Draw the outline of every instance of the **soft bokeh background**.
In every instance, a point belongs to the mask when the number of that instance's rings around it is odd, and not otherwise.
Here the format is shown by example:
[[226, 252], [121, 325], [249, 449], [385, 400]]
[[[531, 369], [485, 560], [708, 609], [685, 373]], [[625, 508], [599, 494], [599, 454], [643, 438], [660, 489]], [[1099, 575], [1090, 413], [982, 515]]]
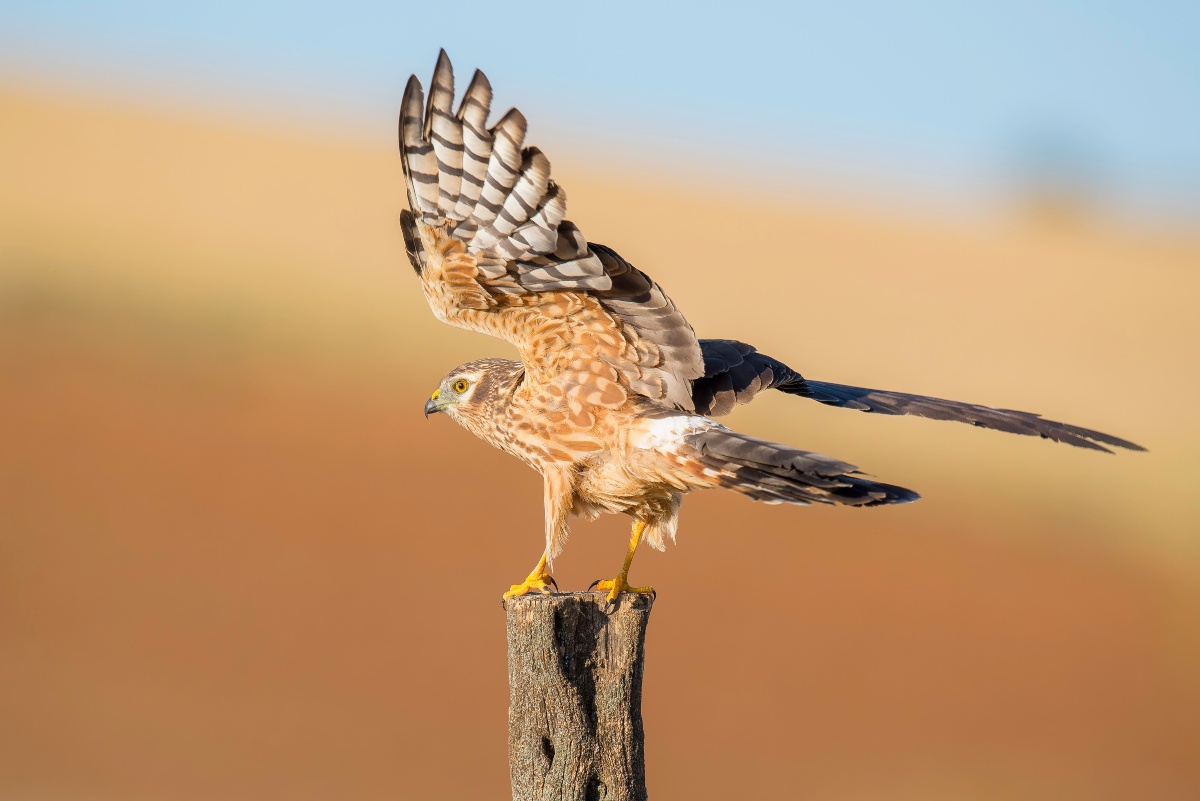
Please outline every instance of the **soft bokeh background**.
[[[1134, 439], [1151, 452], [1108, 456], [931, 421], [870, 417], [779, 396], [737, 413], [734, 426], [846, 459], [925, 494], [922, 503], [890, 510], [766, 508], [734, 496], [702, 493], [685, 503], [679, 547], [639, 555], [632, 578], [660, 590], [649, 638], [645, 707], [649, 786], [654, 798], [977, 799], [1200, 798], [1200, 428], [1196, 414], [1200, 279], [1200, 27], [1194, 3], [882, 5], [558, 8], [554, 6], [207, 4], [190, 8], [123, 2], [2, 4], [0, 17], [0, 799], [498, 798], [507, 795], [502, 589], [528, 572], [542, 541], [538, 476], [419, 407], [447, 368], [508, 347], [435, 323], [417, 292], [396, 221], [404, 199], [393, 116], [409, 72], [427, 77], [443, 44], [464, 76], [477, 65], [490, 72], [500, 106], [518, 102], [571, 197], [571, 218], [664, 283], [702, 335], [744, 338], [818, 379], [938, 394], [1042, 413]], [[619, 567], [626, 521], [578, 525], [556, 573], [574, 589]]]

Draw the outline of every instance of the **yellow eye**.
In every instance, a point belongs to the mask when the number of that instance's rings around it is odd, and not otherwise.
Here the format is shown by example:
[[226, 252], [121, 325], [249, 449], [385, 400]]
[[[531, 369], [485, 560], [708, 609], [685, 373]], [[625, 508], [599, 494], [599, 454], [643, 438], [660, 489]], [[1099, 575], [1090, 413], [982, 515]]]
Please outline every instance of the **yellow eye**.
[[469, 384], [465, 379], [457, 379], [452, 386], [452, 387], [455, 392], [461, 394], [467, 391]]

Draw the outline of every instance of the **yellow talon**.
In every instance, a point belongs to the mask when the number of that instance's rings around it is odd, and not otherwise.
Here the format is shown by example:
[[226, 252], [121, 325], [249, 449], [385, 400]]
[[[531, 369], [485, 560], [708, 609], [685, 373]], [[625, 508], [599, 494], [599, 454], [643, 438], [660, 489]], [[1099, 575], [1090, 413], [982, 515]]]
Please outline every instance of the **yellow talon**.
[[537, 566], [522, 583], [513, 585], [503, 595], [504, 602], [510, 598], [535, 593], [550, 594], [552, 585], [557, 590], [556, 583], [546, 570], [546, 556], [543, 555]]
[[615, 604], [617, 598], [621, 593], [625, 592], [637, 594], [646, 594], [655, 595], [655, 590], [651, 587], [635, 587], [629, 586], [624, 575], [611, 580], [602, 580], [595, 583], [592, 588], [600, 591], [609, 590], [606, 603], [610, 605]]
[[605, 606], [606, 610], [610, 611], [616, 608], [617, 598], [623, 592], [656, 595], [653, 587], [632, 587], [628, 585], [627, 577], [636, 549], [646, 525], [645, 521], [637, 520], [633, 525], [627, 554], [621, 572], [614, 580], [600, 580], [593, 583], [589, 589], [608, 590]]

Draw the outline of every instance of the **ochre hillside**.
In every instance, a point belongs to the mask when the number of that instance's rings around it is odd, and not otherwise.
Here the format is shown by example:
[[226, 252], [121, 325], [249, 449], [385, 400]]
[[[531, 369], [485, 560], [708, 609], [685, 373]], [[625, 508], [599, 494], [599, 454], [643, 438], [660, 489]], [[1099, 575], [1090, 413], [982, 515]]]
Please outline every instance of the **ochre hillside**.
[[[7, 797], [187, 798], [480, 798], [506, 795], [504, 641], [499, 592], [528, 572], [542, 545], [539, 478], [442, 419], [423, 420], [420, 405], [449, 367], [508, 347], [437, 323], [420, 299], [396, 222], [405, 195], [390, 130], [371, 140], [316, 135], [11, 88], [0, 90], [0, 420], [4, 420], [0, 526], [0, 795]], [[677, 548], [641, 555], [630, 578], [660, 591], [648, 644], [645, 709], [649, 787], [655, 798], [1194, 798], [1200, 791], [1200, 637], [1197, 633], [1200, 429], [1195, 413], [1200, 244], [1084, 220], [1058, 227], [1009, 222], [953, 223], [900, 209], [831, 207], [810, 194], [757, 196], [755, 186], [608, 168], [570, 142], [546, 141], [534, 119], [530, 138], [550, 155], [578, 225], [662, 282], [702, 336], [740, 337], [818, 379], [934, 394], [1031, 411], [1131, 438], [1151, 452], [1110, 456], [943, 423], [862, 415], [778, 396], [736, 414], [733, 426], [848, 460], [926, 496], [911, 507], [877, 510], [771, 508], [712, 492], [687, 499]], [[615, 571], [624, 552], [625, 520], [576, 526], [556, 576], [574, 590]]]

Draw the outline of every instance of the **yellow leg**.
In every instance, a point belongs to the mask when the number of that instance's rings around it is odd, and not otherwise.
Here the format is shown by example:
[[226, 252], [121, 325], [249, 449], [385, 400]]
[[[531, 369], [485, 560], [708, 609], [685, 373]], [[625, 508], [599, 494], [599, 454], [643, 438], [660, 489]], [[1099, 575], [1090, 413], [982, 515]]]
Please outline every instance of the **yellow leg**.
[[557, 589], [557, 585], [546, 570], [547, 558], [544, 553], [535, 568], [521, 584], [512, 585], [510, 589], [503, 594], [503, 601], [513, 597], [528, 594], [535, 592], [550, 593], [550, 585]]
[[593, 583], [592, 588], [600, 590], [608, 590], [606, 605], [609, 609], [615, 608], [617, 597], [623, 592], [654, 595], [655, 590], [651, 587], [632, 587], [628, 585], [627, 579], [629, 570], [637, 547], [647, 523], [641, 520], [636, 520], [633, 525], [627, 554], [620, 574], [614, 580], [601, 580]]

